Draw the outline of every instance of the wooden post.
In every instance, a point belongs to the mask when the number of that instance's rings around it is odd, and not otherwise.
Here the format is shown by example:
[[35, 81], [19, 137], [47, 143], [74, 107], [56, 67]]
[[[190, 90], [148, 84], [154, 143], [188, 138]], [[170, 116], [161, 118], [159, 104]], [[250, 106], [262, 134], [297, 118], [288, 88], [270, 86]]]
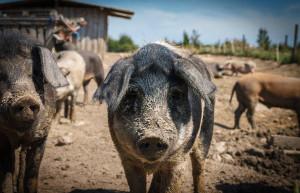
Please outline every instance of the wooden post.
[[234, 56], [235, 52], [235, 49], [234, 40], [232, 40], [231, 42], [230, 40], [231, 46], [231, 51]]
[[288, 35], [285, 35], [284, 46], [286, 49], [288, 46]]
[[243, 33], [242, 40], [242, 52], [245, 53], [246, 45], [246, 39], [244, 34]]
[[276, 60], [279, 64], [280, 60], [280, 56], [279, 49], [279, 44], [277, 44], [276, 47]]
[[225, 55], [226, 51], [226, 45], [224, 41], [223, 46], [223, 52]]
[[294, 42], [293, 46], [292, 53], [291, 61], [294, 62], [295, 62], [296, 58], [297, 50], [298, 33], [298, 24], [295, 24], [294, 37]]
[[285, 136], [281, 135], [272, 135], [271, 141], [272, 145], [279, 147], [283, 149], [300, 150], [300, 137]]
[[39, 42], [44, 43], [45, 41], [44, 33], [42, 32], [44, 32], [42, 27], [38, 27], [36, 28], [37, 32], [37, 40], [38, 38]]

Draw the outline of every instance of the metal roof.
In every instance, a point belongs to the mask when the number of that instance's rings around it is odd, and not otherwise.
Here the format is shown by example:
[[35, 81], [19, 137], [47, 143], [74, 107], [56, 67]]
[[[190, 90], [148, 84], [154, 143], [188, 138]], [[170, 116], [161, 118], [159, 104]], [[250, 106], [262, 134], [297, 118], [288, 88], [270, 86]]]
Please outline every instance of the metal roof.
[[134, 12], [129, 10], [117, 8], [106, 6], [100, 5], [100, 1], [99, 3], [95, 1], [73, 0], [0, 0], [0, 10], [3, 9], [15, 8], [24, 7], [40, 7], [38, 6], [47, 7], [53, 7], [53, 8], [61, 6], [74, 7], [95, 7], [107, 12], [108, 15], [113, 16], [129, 19], [134, 15]]

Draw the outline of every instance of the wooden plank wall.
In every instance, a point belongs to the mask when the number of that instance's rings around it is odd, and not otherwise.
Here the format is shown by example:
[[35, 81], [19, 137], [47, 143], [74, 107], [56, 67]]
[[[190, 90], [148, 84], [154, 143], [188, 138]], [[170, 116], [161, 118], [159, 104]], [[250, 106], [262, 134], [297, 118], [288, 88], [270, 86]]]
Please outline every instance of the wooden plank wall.
[[105, 41], [107, 37], [107, 15], [98, 8], [84, 8], [62, 7], [58, 7], [57, 11], [58, 11], [59, 14], [63, 14], [65, 18], [66, 17], [71, 19], [74, 18], [84, 17], [85, 19], [88, 23], [88, 25], [83, 28], [80, 29], [80, 41], [77, 42], [77, 47], [81, 49], [86, 50], [93, 51], [100, 54], [103, 58], [105, 51], [106, 53], [106, 41]]
[[8, 29], [16, 31], [20, 31], [23, 34], [37, 40], [42, 44], [46, 46], [50, 49], [52, 48], [52, 45], [50, 44], [49, 45], [46, 43], [50, 43], [48, 41], [50, 41], [47, 36], [50, 36], [46, 34], [53, 29], [49, 28], [48, 28], [44, 26], [28, 26], [16, 25], [12, 25], [10, 26], [6, 26], [2, 28], [0, 25], [0, 31], [2, 31], [4, 29]]
[[8, 29], [16, 31], [20, 31], [24, 35], [30, 36], [34, 39], [38, 40], [41, 43], [47, 46], [51, 49], [52, 45], [50, 42], [52, 39], [52, 31], [54, 27], [53, 25], [49, 24], [49, 16], [55, 14], [52, 9], [32, 9], [24, 10], [12, 9], [10, 10], [1, 11], [0, 16], [0, 30]]

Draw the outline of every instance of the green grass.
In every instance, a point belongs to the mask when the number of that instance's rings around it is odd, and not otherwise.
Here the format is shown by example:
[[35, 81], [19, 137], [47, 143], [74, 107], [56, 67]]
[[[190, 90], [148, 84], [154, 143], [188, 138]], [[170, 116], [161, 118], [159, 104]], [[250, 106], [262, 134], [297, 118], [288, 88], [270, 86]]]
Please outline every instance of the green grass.
[[[225, 52], [223, 51], [218, 51], [218, 49], [211, 50], [211, 46], [202, 46], [201, 48], [196, 51], [199, 54], [208, 54], [219, 55], [232, 56], [247, 57], [256, 58], [264, 60], [270, 60], [277, 61], [276, 55], [276, 51], [274, 48], [269, 50], [263, 50], [256, 48], [250, 48], [244, 51], [240, 50], [236, 50], [234, 53], [229, 49], [228, 48]], [[281, 64], [287, 64], [292, 62], [291, 59], [291, 51], [289, 50], [283, 50], [285, 51], [280, 51], [279, 58], [278, 62]], [[296, 56], [296, 63], [300, 64], [300, 50]], [[195, 48], [193, 50], [195, 53]]]

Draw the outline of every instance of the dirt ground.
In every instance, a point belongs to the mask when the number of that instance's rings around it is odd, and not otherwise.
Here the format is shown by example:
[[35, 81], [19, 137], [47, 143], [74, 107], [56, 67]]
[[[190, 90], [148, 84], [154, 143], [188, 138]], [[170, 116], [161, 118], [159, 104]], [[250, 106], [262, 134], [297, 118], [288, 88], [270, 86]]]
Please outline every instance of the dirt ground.
[[[300, 165], [296, 160], [284, 155], [281, 150], [267, 145], [270, 134], [280, 134], [296, 136], [298, 132], [296, 116], [292, 111], [279, 109], [269, 109], [261, 105], [257, 107], [255, 117], [257, 121], [258, 130], [250, 130], [244, 114], [241, 121], [242, 130], [232, 130], [233, 122], [233, 112], [237, 105], [235, 98], [231, 106], [228, 102], [232, 87], [238, 77], [225, 77], [221, 79], [216, 79], [215, 82], [218, 87], [214, 136], [205, 171], [207, 192], [232, 193], [281, 193], [292, 192], [295, 183], [300, 182]], [[77, 124], [53, 124], [48, 140], [45, 155], [41, 167], [39, 188], [41, 193], [121, 193], [129, 191], [124, 173], [117, 153], [110, 138], [107, 120], [106, 104], [91, 104], [84, 107], [77, 105]], [[255, 60], [258, 66], [258, 71], [262, 71], [290, 76], [300, 77], [300, 66], [294, 65], [276, 67], [276, 63], [268, 61]], [[183, 189], [183, 193], [192, 193], [192, 186], [191, 167], [189, 163], [186, 175], [185, 187]], [[106, 73], [114, 61], [126, 54], [109, 54], [105, 58], [105, 67]], [[228, 57], [203, 55], [202, 59], [208, 62], [216, 62], [223, 63]], [[72, 144], [60, 146], [56, 143], [60, 137], [68, 135], [72, 140]], [[90, 93], [94, 92], [96, 86], [94, 82], [90, 85]], [[82, 101], [82, 92], [79, 100]], [[244, 57], [239, 60], [246, 60]]]

